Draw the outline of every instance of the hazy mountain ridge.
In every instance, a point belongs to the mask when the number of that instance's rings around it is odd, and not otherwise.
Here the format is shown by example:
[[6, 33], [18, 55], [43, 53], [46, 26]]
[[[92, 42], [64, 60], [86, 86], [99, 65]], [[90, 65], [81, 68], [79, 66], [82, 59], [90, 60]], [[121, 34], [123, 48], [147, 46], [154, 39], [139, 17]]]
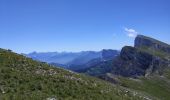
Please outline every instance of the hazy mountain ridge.
[[100, 62], [100, 60], [108, 60], [112, 59], [116, 56], [119, 55], [120, 52], [118, 50], [104, 49], [103, 50], [98, 52], [94, 51], [85, 51], [74, 53], [72, 52], [68, 53], [70, 52], [56, 53], [58, 52], [36, 53], [37, 52], [30, 53], [25, 56], [27, 56], [36, 60], [37, 60], [49, 63], [53, 65], [58, 66], [72, 70], [78, 70], [83, 69], [91, 66], [85, 66], [90, 62], [92, 61], [90, 60], [101, 59], [97, 62]]
[[31, 53], [27, 54], [28, 57], [33, 58], [37, 60], [43, 61], [49, 63], [53, 63], [66, 64], [64, 65], [71, 64], [73, 60], [74, 63], [74, 60], [79, 59], [77, 58], [87, 56], [87, 59], [91, 54], [93, 55], [92, 58], [90, 56], [89, 59], [90, 59], [101, 57], [101, 53], [100, 52], [90, 51], [84, 51], [80, 52], [60, 52], [62, 53], [55, 52], [51, 52], [47, 53], [49, 52], [45, 53], [47, 52], [41, 53]]
[[41, 53], [37, 52], [33, 52], [33, 53], [26, 54], [26, 56], [27, 56], [36, 60], [37, 60], [49, 63], [54, 63], [67, 64], [68, 63], [80, 55], [81, 55], [81, 52], [76, 53], [68, 52], [60, 52], [62, 53], [54, 52], [41, 52], [43, 53], [39, 52]]
[[100, 64], [101, 63], [102, 63], [112, 60], [119, 55], [120, 52], [118, 50], [104, 49], [101, 51], [101, 57], [90, 60], [87, 62], [86, 63], [77, 65], [75, 64], [70, 65], [69, 69], [77, 72], [84, 72], [85, 70], [89, 70], [88, 69]]

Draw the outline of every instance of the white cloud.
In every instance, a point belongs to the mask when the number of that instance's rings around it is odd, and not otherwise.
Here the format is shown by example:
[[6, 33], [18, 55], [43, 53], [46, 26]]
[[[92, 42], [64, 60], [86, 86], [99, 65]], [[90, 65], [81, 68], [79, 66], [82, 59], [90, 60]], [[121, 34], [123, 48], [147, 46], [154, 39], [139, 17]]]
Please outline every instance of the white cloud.
[[133, 29], [124, 28], [125, 31], [128, 37], [135, 38], [138, 34], [138, 32]]

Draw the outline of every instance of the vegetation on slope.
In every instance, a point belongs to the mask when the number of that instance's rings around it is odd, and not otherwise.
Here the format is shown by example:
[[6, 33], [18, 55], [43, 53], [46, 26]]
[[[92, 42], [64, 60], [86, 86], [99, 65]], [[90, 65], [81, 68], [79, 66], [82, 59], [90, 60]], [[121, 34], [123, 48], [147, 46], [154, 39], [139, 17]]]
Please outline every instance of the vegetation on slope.
[[68, 71], [59, 68], [55, 68], [47, 64], [38, 62], [31, 59], [18, 54], [14, 53], [9, 50], [0, 49], [0, 100], [45, 100], [49, 98], [54, 98], [58, 100], [112, 100], [134, 100], [142, 98], [138, 96], [135, 96], [131, 93], [126, 93], [125, 89], [118, 88], [118, 87], [103, 81], [99, 79], [93, 78]]
[[127, 78], [121, 77], [117, 78], [119, 79], [119, 84], [124, 87], [131, 88], [129, 89], [134, 89], [135, 91], [139, 91], [145, 93], [143, 94], [148, 94], [156, 99], [161, 100], [170, 100], [170, 80], [163, 76], [151, 76], [146, 78], [142, 77], [138, 79]]

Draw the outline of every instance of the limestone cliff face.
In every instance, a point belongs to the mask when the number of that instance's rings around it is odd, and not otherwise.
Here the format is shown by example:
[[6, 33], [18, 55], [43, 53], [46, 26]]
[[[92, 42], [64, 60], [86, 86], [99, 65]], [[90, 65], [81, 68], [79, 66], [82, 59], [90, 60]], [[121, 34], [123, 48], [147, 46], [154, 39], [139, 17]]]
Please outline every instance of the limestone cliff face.
[[133, 45], [137, 48], [147, 47], [151, 49], [156, 50], [162, 51], [168, 53], [170, 53], [170, 45], [167, 44], [152, 38], [147, 37], [142, 35], [138, 35], [135, 40], [135, 45]]
[[[135, 47], [126, 46], [122, 48], [120, 55], [117, 59], [113, 61], [113, 68], [112, 73], [119, 75], [130, 77], [147, 76], [153, 74], [157, 74], [161, 75], [163, 73], [163, 69], [169, 66], [170, 65], [170, 61], [164, 57], [157, 55], [154, 53], [150, 52], [150, 50], [157, 52], [161, 51], [160, 53], [165, 52], [168, 56], [170, 51], [169, 45], [166, 44], [154, 39], [143, 36], [139, 35], [141, 36], [137, 36], [135, 40]], [[150, 48], [148, 49], [144, 49], [146, 50], [140, 49], [144, 47], [146, 48]]]

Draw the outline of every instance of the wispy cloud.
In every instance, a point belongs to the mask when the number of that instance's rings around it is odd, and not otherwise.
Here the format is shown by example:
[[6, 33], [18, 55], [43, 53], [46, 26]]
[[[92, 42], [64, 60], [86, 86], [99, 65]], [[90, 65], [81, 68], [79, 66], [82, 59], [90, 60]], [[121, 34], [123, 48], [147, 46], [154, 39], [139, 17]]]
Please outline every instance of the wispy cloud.
[[138, 34], [138, 32], [133, 29], [125, 28], [124, 29], [124, 30], [126, 33], [128, 37], [135, 38]]

